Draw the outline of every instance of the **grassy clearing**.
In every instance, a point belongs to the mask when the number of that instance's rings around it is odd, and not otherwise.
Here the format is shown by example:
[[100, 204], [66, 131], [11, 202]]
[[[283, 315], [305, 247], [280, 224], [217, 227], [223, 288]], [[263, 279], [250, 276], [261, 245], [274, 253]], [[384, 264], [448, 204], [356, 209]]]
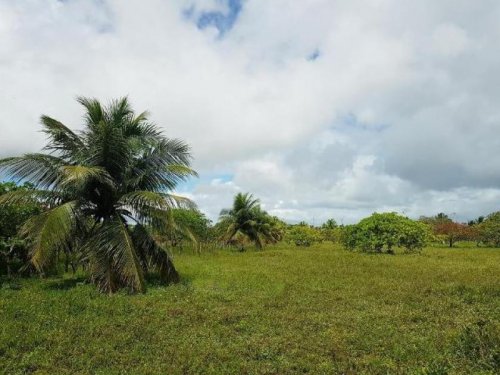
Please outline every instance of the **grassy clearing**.
[[183, 278], [183, 283], [170, 287], [150, 286], [146, 295], [133, 296], [118, 294], [110, 297], [101, 295], [93, 287], [74, 278], [20, 281], [19, 285], [4, 283], [0, 295], [0, 371], [10, 374], [22, 373], [51, 374], [113, 374], [280, 373], [424, 374], [469, 373], [493, 374], [500, 370], [500, 251], [491, 249], [425, 249], [421, 255], [371, 255], [347, 252], [330, 245], [324, 244], [305, 249], [276, 247], [260, 252], [239, 253], [224, 251], [202, 255], [177, 255], [175, 260]]

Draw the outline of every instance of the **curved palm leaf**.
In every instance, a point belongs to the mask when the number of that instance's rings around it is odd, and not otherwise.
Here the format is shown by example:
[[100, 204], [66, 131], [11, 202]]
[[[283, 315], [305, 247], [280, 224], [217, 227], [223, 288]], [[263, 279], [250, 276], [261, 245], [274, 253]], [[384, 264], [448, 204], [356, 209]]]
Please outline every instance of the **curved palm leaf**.
[[240, 234], [245, 236], [255, 244], [258, 249], [262, 249], [264, 245], [264, 239], [273, 242], [273, 237], [268, 228], [271, 218], [266, 212], [261, 210], [258, 199], [254, 199], [252, 195], [248, 193], [238, 193], [234, 199], [232, 208], [222, 210], [220, 214], [220, 219], [226, 223], [227, 229], [223, 239], [228, 243], [234, 238]]
[[43, 271], [45, 267], [51, 264], [57, 251], [66, 249], [69, 245], [76, 226], [75, 211], [77, 201], [72, 201], [60, 205], [31, 218], [24, 225], [21, 230], [21, 234], [25, 236], [31, 245], [31, 262], [38, 270]]
[[0, 195], [0, 205], [6, 205], [33, 204], [41, 204], [47, 207], [52, 207], [64, 201], [64, 197], [55, 191], [45, 190], [14, 190]]
[[106, 170], [100, 167], [87, 166], [83, 165], [71, 165], [60, 167], [61, 175], [60, 185], [63, 187], [70, 187], [83, 188], [92, 181], [95, 181], [101, 184], [106, 185], [112, 188], [114, 187], [114, 182], [113, 180]]
[[145, 227], [141, 225], [135, 225], [133, 232], [133, 239], [138, 249], [140, 249], [143, 258], [148, 267], [153, 267], [158, 270], [161, 280], [166, 283], [179, 282], [179, 275], [173, 266], [172, 260], [170, 256], [154, 239]]
[[55, 156], [38, 153], [33, 153], [22, 156], [0, 159], [0, 170], [3, 170], [6, 174], [19, 181], [29, 181], [38, 188], [48, 189], [53, 187], [57, 183], [61, 176], [60, 166], [61, 167], [67, 164], [63, 159]]
[[53, 152], [57, 152], [61, 154], [63, 158], [72, 157], [79, 154], [85, 146], [80, 138], [62, 123], [48, 116], [43, 115], [41, 118], [41, 122], [44, 127], [43, 131], [48, 135], [50, 142], [44, 148]]
[[83, 251], [88, 255], [87, 259], [90, 261], [93, 272], [93, 277], [103, 291], [115, 291], [119, 284], [129, 287], [132, 292], [144, 292], [145, 288], [144, 273], [139, 261], [138, 255], [127, 226], [119, 216], [115, 217], [102, 223], [92, 231], [91, 236], [83, 246]]

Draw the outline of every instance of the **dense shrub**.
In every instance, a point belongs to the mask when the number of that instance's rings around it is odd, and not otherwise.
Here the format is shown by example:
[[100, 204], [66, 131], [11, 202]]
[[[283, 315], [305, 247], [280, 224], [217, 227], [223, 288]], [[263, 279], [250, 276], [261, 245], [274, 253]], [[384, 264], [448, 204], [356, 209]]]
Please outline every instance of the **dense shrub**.
[[320, 242], [322, 239], [321, 232], [317, 228], [301, 223], [302, 224], [290, 226], [287, 231], [286, 236], [287, 241], [293, 243], [297, 246], [303, 246], [307, 247], [311, 245], [316, 242]]
[[[26, 265], [28, 261], [28, 250], [25, 242], [18, 235], [19, 229], [24, 222], [34, 215], [40, 213], [41, 208], [38, 204], [30, 203], [19, 203], [15, 205], [0, 205], [0, 275], [19, 271], [22, 267]], [[0, 183], [0, 195], [15, 191], [24, 191], [28, 192], [33, 189], [32, 185], [26, 184], [19, 186], [12, 182]]]
[[196, 209], [186, 209], [178, 208], [170, 210], [169, 214], [169, 218], [163, 230], [159, 231], [159, 238], [169, 247], [181, 248], [187, 243], [193, 245], [197, 250], [201, 250], [202, 244], [210, 243], [213, 239], [213, 233], [211, 225], [211, 222], [203, 213]]
[[486, 244], [491, 246], [500, 247], [500, 212], [496, 212], [489, 215], [483, 222], [478, 225], [479, 237], [482, 242]]
[[373, 215], [360, 221], [358, 224], [345, 227], [342, 234], [342, 242], [346, 248], [352, 250], [357, 249], [367, 252], [383, 252], [384, 248], [387, 252], [392, 253], [394, 247], [403, 247], [407, 251], [414, 251], [422, 249], [425, 246], [429, 236], [429, 230], [427, 225], [421, 222], [417, 222], [396, 213], [374, 213]]

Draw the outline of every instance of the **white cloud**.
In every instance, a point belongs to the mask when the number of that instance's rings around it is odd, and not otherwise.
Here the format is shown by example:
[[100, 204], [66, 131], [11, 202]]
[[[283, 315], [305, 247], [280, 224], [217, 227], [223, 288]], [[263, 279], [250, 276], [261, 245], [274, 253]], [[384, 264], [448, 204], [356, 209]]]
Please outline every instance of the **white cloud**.
[[350, 1], [312, 0], [298, 2], [257, 0], [246, 0], [233, 26], [221, 37], [214, 27], [198, 30], [195, 19], [205, 12], [219, 12], [226, 17], [230, 15], [229, 2], [221, 0], [159, 1], [41, 0], [0, 1], [0, 102], [2, 110], [0, 152], [2, 156], [40, 149], [44, 137], [39, 133], [38, 116], [44, 112], [77, 127], [82, 113], [73, 99], [77, 95], [96, 96], [104, 100], [128, 94], [137, 110], [150, 109], [153, 120], [165, 128], [168, 136], [185, 138], [193, 147], [195, 165], [204, 177], [225, 174], [235, 176], [231, 182], [205, 178], [190, 193], [212, 217], [229, 204], [235, 191], [251, 191], [261, 198], [267, 209], [290, 220], [321, 220], [331, 216], [350, 221], [376, 210], [400, 210], [412, 215], [449, 211], [464, 219], [496, 210], [500, 181], [500, 158], [495, 151], [500, 147], [500, 78], [497, 73], [500, 60], [497, 41], [500, 36], [500, 4], [494, 0], [399, 1], [395, 0]]

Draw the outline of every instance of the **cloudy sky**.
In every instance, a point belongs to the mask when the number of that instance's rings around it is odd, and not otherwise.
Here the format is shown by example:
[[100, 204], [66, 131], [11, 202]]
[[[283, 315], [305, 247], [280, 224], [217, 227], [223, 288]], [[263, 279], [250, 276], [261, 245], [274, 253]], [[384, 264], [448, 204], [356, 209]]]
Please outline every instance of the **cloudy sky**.
[[192, 147], [199, 178], [179, 187], [179, 192], [191, 196], [205, 213], [215, 220], [221, 208], [229, 206], [234, 193], [247, 190], [260, 198], [266, 210], [291, 222], [303, 220], [318, 224], [330, 217], [347, 224], [376, 211], [397, 211], [413, 217], [443, 211], [461, 221], [500, 209], [500, 4], [499, 0], [169, 0], [0, 0], [0, 157], [40, 150], [44, 141], [38, 118], [43, 113], [59, 119], [74, 128], [80, 128], [82, 111], [74, 100], [77, 95], [97, 97], [105, 101], [127, 94], [137, 111], [151, 110], [152, 118], [170, 137], [184, 138]]

